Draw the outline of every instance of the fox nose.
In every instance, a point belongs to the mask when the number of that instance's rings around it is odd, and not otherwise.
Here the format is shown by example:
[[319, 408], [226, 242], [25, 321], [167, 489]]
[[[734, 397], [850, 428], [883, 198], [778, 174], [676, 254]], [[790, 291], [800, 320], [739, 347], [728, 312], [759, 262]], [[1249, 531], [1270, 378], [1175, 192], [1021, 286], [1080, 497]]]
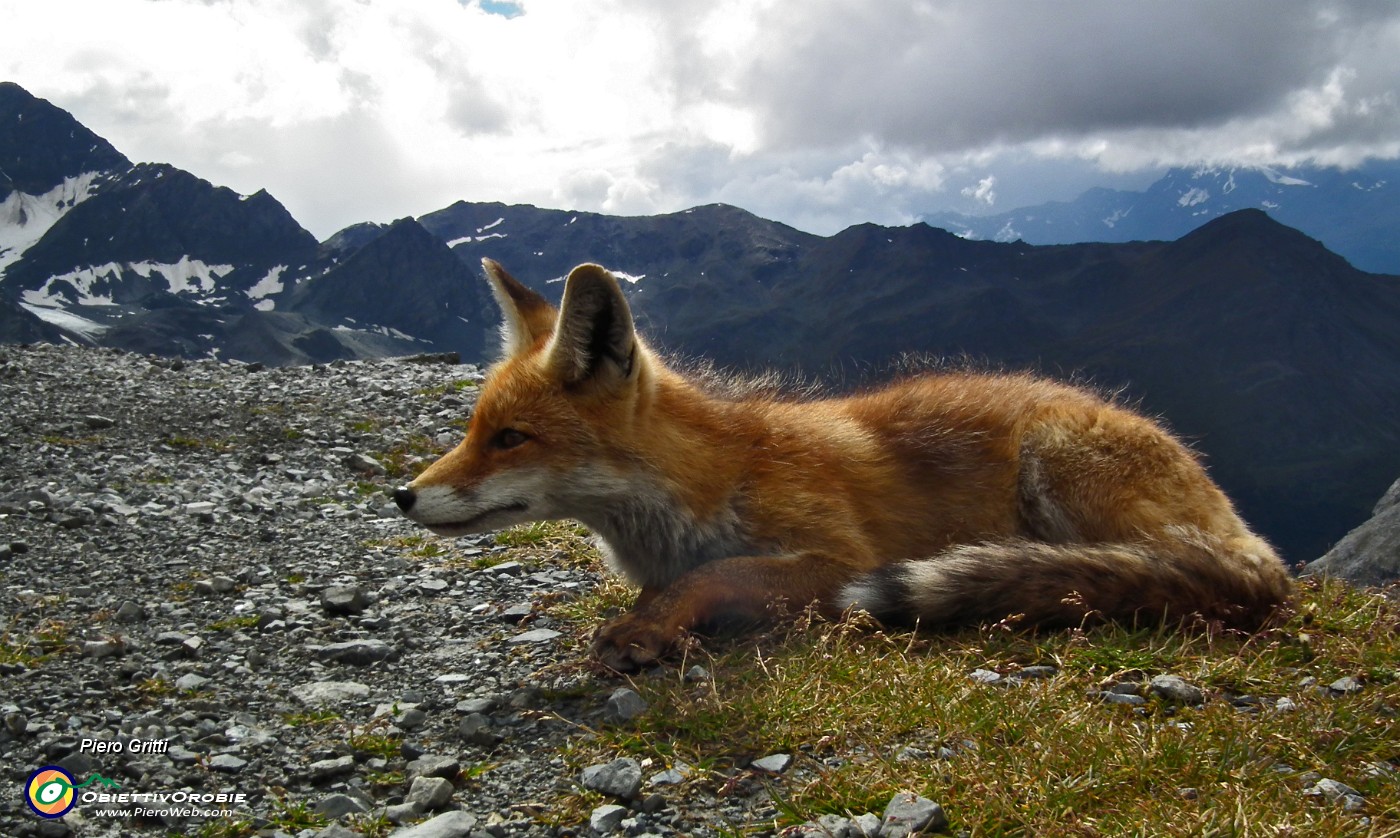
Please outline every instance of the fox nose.
[[412, 489], [407, 486], [397, 488], [393, 491], [392, 496], [394, 501], [401, 510], [406, 513], [412, 508], [416, 501], [416, 494]]

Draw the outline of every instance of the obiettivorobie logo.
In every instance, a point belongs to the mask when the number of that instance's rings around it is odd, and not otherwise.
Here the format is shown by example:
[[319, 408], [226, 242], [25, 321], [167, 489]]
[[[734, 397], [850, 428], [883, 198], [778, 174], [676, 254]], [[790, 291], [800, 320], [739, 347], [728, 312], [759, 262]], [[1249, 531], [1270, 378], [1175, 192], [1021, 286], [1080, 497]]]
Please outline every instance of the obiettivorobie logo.
[[118, 783], [95, 772], [79, 785], [68, 771], [58, 766], [43, 766], [32, 773], [26, 785], [26, 802], [35, 813], [44, 818], [55, 819], [67, 814], [76, 804], [78, 799], [77, 791], [96, 782], [107, 788], [120, 789]]

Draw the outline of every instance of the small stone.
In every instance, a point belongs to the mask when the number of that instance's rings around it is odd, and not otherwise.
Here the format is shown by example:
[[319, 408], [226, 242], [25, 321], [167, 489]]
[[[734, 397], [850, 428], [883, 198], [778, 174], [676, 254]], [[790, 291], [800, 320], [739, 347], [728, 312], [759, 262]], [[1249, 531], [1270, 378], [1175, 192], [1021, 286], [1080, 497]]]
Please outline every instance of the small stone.
[[611, 833], [619, 827], [628, 812], [627, 807], [614, 804], [605, 804], [594, 809], [590, 816], [589, 825], [594, 832], [602, 835]]
[[851, 819], [851, 838], [875, 838], [880, 834], [881, 820], [878, 816], [872, 813], [865, 813]]
[[116, 421], [110, 418], [96, 414], [83, 416], [83, 422], [89, 429], [96, 430], [103, 430], [112, 428], [116, 425]]
[[394, 723], [400, 728], [404, 730], [415, 730], [423, 726], [427, 721], [427, 713], [421, 709], [416, 707], [411, 707], [402, 710], [397, 716]]
[[607, 700], [604, 712], [604, 720], [614, 723], [625, 723], [634, 719], [646, 711], [648, 705], [634, 690], [624, 687], [620, 687], [613, 692]]
[[947, 826], [948, 822], [941, 806], [933, 801], [909, 792], [900, 792], [893, 797], [885, 809], [879, 831], [880, 838], [905, 838], [923, 831], [937, 831]]
[[115, 617], [118, 622], [128, 623], [144, 621], [147, 617], [146, 610], [136, 603], [128, 600], [123, 602], [116, 612]]
[[176, 679], [174, 686], [181, 691], [194, 691], [198, 690], [205, 684], [209, 682], [209, 679], [195, 673], [188, 673]]
[[1152, 693], [1162, 699], [1171, 703], [1185, 705], [1198, 705], [1204, 701], [1204, 694], [1202, 690], [1175, 675], [1164, 674], [1152, 677], [1149, 687]]
[[1274, 708], [1276, 712], [1291, 712], [1297, 709], [1297, 704], [1290, 698], [1285, 696], [1277, 698]]
[[698, 664], [689, 667], [684, 676], [684, 680], [691, 683], [698, 683], [709, 682], [712, 676], [706, 668]]
[[16, 711], [6, 712], [3, 718], [3, 724], [5, 731], [14, 737], [22, 736], [26, 731], [28, 727], [28, 719], [23, 713]]
[[371, 604], [368, 596], [362, 588], [356, 585], [329, 587], [322, 592], [321, 599], [322, 608], [329, 614], [338, 615], [356, 615], [361, 613]]
[[407, 765], [408, 777], [435, 777], [450, 780], [456, 777], [461, 769], [460, 763], [457, 759], [446, 756], [431, 754], [425, 754]]
[[360, 838], [361, 834], [342, 824], [333, 822], [320, 830], [314, 833], [313, 838]]
[[455, 789], [449, 780], [438, 777], [429, 777], [421, 776], [414, 779], [404, 801], [424, 812], [437, 810], [446, 806], [450, 801]]
[[315, 813], [331, 820], [337, 819], [346, 815], [367, 813], [368, 809], [362, 802], [344, 794], [332, 794], [318, 802], [313, 808]]
[[82, 655], [90, 658], [101, 659], [123, 655], [125, 649], [125, 643], [117, 638], [83, 642]]
[[609, 763], [590, 766], [582, 771], [580, 781], [582, 786], [586, 789], [626, 800], [634, 799], [640, 790], [642, 768], [636, 760], [629, 758], [620, 758]]
[[492, 747], [500, 741], [500, 737], [490, 730], [491, 722], [489, 718], [480, 713], [470, 713], [461, 720], [458, 730], [459, 735], [470, 744], [486, 747]]
[[221, 754], [209, 760], [208, 763], [211, 769], [224, 773], [238, 773], [247, 765], [247, 761], [231, 754]]
[[422, 813], [417, 810], [412, 804], [404, 803], [387, 806], [384, 810], [384, 816], [392, 823], [399, 825], [409, 821], [416, 820]]
[[667, 785], [675, 785], [681, 783], [691, 774], [693, 769], [688, 765], [682, 762], [676, 762], [672, 768], [653, 774], [647, 781], [648, 787]]
[[779, 753], [760, 758], [751, 762], [751, 767], [764, 772], [776, 774], [785, 771], [792, 763], [792, 756], [784, 753]]
[[308, 779], [314, 784], [322, 783], [353, 772], [355, 768], [354, 756], [347, 755], [342, 757], [317, 761], [308, 766]]
[[1058, 673], [1057, 667], [1046, 665], [1033, 665], [1024, 667], [1011, 674], [1010, 677], [1021, 680], [1036, 680], [1052, 678]]
[[209, 581], [215, 593], [229, 593], [234, 591], [237, 586], [236, 580], [225, 576], [215, 576]]
[[498, 700], [493, 697], [486, 697], [482, 698], [472, 698], [461, 701], [456, 705], [456, 709], [460, 712], [468, 714], [484, 714], [492, 712], [498, 704]]
[[321, 647], [318, 654], [321, 659], [357, 666], [364, 666], [393, 657], [396, 651], [394, 646], [382, 640], [374, 639], [365, 639], [340, 642]]
[[549, 629], [535, 629], [509, 638], [509, 642], [513, 644], [535, 643], [548, 642], [562, 635], [560, 632]]
[[518, 624], [532, 615], [534, 611], [533, 605], [528, 602], [513, 604], [500, 612], [499, 618], [504, 622]]
[[355, 472], [369, 475], [382, 476], [387, 474], [387, 469], [382, 463], [367, 455], [360, 453], [353, 453], [345, 458], [344, 464]]
[[459, 810], [444, 813], [424, 822], [411, 827], [394, 831], [389, 838], [468, 838], [476, 827], [477, 819], [469, 813]]
[[1337, 680], [1331, 683], [1328, 688], [1332, 693], [1341, 695], [1357, 693], [1363, 689], [1363, 684], [1356, 678], [1348, 676]]
[[1097, 692], [1096, 697], [1106, 704], [1116, 705], [1139, 706], [1147, 704], [1147, 699], [1139, 695], [1107, 691]]
[[1321, 797], [1329, 802], [1342, 805], [1347, 811], [1357, 811], [1365, 807], [1365, 799], [1357, 790], [1347, 785], [1328, 778], [1317, 779], [1313, 785], [1303, 791], [1305, 795]]
[[979, 668], [969, 674], [969, 678], [974, 681], [985, 684], [995, 684], [1000, 683], [1003, 679], [1002, 675], [993, 671]]

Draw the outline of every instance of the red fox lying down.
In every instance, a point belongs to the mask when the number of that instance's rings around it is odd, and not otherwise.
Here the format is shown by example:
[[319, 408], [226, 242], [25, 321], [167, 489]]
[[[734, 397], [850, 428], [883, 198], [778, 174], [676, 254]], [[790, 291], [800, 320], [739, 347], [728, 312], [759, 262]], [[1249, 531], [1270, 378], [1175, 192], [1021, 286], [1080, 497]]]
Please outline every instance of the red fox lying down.
[[621, 671], [654, 662], [695, 627], [721, 617], [762, 617], [776, 599], [836, 615], [853, 606], [884, 620], [940, 626], [1020, 616], [1027, 624], [1078, 624], [1088, 616], [1126, 621], [1204, 619], [1257, 627], [1291, 596], [1290, 574], [1268, 543], [1250, 531], [1189, 449], [1154, 422], [1081, 389], [1025, 375], [926, 373], [851, 396], [805, 400], [726, 394], [668, 368], [635, 333], [630, 310], [612, 273], [592, 264], [571, 271], [559, 311], [488, 259], [484, 268], [503, 313], [503, 356], [485, 380], [465, 440], [394, 495], [406, 516], [443, 536], [477, 533], [529, 521], [574, 518], [600, 536], [610, 567], [641, 588], [634, 609], [601, 626], [592, 649], [602, 662]]

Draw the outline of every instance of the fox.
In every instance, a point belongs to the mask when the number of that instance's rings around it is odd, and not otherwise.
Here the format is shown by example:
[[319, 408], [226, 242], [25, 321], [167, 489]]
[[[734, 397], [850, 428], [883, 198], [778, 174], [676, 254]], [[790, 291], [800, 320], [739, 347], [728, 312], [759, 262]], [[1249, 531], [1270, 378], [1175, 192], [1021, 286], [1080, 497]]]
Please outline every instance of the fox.
[[462, 442], [391, 495], [406, 517], [444, 538], [481, 533], [527, 522], [573, 518], [593, 532], [609, 568], [639, 589], [632, 609], [603, 623], [592, 638], [591, 657], [620, 673], [655, 664], [700, 629], [730, 620], [762, 622], [784, 604], [832, 617], [863, 610], [882, 623], [950, 628], [1011, 619], [1018, 625], [1071, 628], [1089, 621], [1198, 621], [1253, 630], [1266, 624], [1291, 601], [1293, 579], [1275, 549], [1247, 526], [1194, 451], [1156, 421], [1087, 388], [1026, 373], [930, 369], [846, 394], [790, 394], [723, 385], [666, 361], [641, 338], [616, 276], [600, 265], [583, 263], [569, 272], [558, 309], [488, 258], [483, 269], [502, 314], [500, 358], [488, 370]]

